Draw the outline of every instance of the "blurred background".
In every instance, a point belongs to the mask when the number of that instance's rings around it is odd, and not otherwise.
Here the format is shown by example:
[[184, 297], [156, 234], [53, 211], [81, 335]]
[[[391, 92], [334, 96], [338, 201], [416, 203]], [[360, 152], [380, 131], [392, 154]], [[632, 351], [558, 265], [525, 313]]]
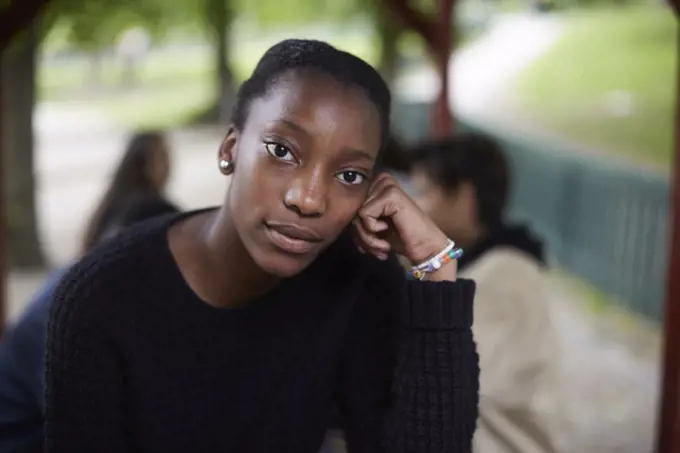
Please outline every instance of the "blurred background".
[[678, 56], [678, 24], [671, 6], [659, 0], [456, 0], [446, 47], [430, 38], [421, 26], [437, 16], [439, 6], [435, 0], [404, 1], [320, 0], [53, 0], [29, 29], [18, 35], [2, 56], [4, 143], [8, 197], [9, 321], [17, 318], [50, 269], [64, 264], [77, 255], [86, 221], [104, 191], [131, 132], [149, 128], [166, 130], [173, 163], [168, 196], [186, 209], [220, 204], [227, 185], [215, 167], [217, 149], [225, 131], [235, 92], [269, 46], [286, 37], [320, 38], [362, 57], [379, 68], [393, 88], [396, 101], [393, 119], [396, 134], [408, 144], [431, 135], [432, 105], [441, 89], [440, 70], [433, 55], [444, 48], [448, 82], [447, 100], [455, 129], [481, 131], [496, 138], [508, 152], [514, 176], [510, 216], [532, 225], [547, 243], [550, 262], [549, 287], [565, 360], [570, 363], [567, 388], [574, 426], [572, 452], [641, 453], [652, 451], [660, 380], [659, 364], [669, 231], [669, 176], [672, 151]]

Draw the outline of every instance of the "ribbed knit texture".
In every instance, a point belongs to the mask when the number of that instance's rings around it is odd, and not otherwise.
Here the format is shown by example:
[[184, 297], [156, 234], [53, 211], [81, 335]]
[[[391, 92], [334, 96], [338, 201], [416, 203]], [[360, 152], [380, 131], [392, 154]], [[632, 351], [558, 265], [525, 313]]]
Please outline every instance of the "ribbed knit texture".
[[172, 453], [271, 452], [317, 453], [335, 405], [339, 406], [350, 452], [469, 452], [477, 415], [478, 389], [478, 361], [471, 333], [474, 282], [466, 281], [434, 283], [406, 281], [395, 259], [385, 263], [359, 254], [344, 236], [300, 275], [283, 282], [272, 292], [242, 309], [216, 309], [201, 301], [184, 282], [167, 245], [167, 229], [178, 216], [144, 224], [91, 254], [71, 270], [56, 293], [48, 329], [46, 442], [48, 452]]

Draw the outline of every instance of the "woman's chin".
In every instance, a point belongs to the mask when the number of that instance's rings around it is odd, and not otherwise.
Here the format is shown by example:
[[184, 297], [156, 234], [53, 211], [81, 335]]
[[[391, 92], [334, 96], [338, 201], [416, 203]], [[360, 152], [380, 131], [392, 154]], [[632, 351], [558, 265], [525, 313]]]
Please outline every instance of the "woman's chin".
[[290, 278], [300, 273], [313, 261], [313, 257], [291, 255], [276, 253], [269, 253], [255, 260], [259, 267], [269, 274], [282, 278]]

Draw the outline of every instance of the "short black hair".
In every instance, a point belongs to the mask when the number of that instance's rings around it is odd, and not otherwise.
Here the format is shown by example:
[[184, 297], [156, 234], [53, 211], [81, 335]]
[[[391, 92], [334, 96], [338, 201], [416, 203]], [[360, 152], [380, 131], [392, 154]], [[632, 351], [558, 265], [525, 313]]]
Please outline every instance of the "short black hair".
[[509, 195], [510, 179], [509, 165], [501, 145], [492, 138], [483, 134], [471, 132], [459, 132], [447, 138], [428, 141], [414, 147], [410, 156], [412, 166], [423, 170], [432, 181], [447, 191], [456, 190], [462, 182], [469, 182], [476, 190], [479, 220], [486, 228], [497, 228], [502, 222]]
[[298, 71], [329, 76], [344, 85], [359, 88], [376, 107], [381, 118], [381, 145], [385, 145], [389, 132], [389, 123], [391, 103], [391, 95], [388, 86], [376, 70], [366, 62], [358, 57], [347, 52], [339, 50], [327, 43], [317, 40], [287, 39], [276, 44], [267, 50], [258, 63], [251, 77], [242, 84], [238, 92], [237, 101], [232, 114], [232, 123], [238, 129], [242, 130], [246, 121], [250, 104], [252, 100], [265, 95], [281, 76], [292, 71]]

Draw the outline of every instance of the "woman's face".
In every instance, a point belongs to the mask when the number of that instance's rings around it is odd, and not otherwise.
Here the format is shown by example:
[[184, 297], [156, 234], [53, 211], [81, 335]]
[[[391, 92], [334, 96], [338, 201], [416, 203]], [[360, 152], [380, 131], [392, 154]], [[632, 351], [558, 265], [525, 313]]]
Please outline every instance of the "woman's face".
[[372, 170], [380, 147], [381, 125], [378, 110], [358, 89], [344, 86], [329, 77], [317, 76], [298, 76], [291, 72], [271, 86], [268, 95], [251, 101], [247, 120], [242, 131], [230, 130], [220, 152], [220, 158], [233, 161], [234, 172], [226, 202], [241, 240], [255, 262], [267, 272], [283, 277], [294, 275], [302, 270], [336, 239], [355, 216], [367, 196]]

